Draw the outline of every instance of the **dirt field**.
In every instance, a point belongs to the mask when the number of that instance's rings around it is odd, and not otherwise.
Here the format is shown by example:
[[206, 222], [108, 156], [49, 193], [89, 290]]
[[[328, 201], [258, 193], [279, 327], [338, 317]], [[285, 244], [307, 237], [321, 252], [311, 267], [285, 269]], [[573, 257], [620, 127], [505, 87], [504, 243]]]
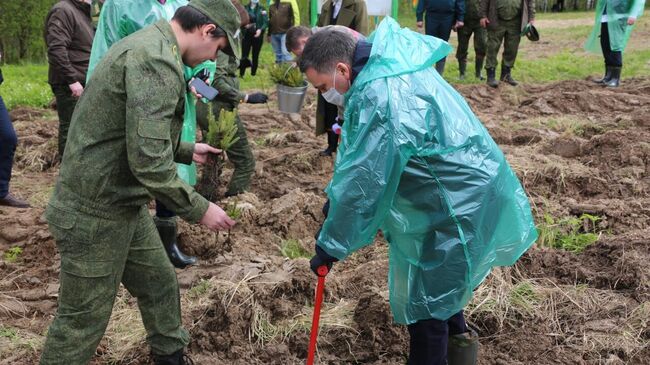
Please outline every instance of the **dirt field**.
[[[515, 267], [495, 270], [478, 290], [466, 313], [469, 321], [481, 336], [480, 364], [650, 364], [650, 239], [650, 78], [626, 80], [620, 89], [611, 91], [579, 81], [493, 90], [483, 85], [458, 87], [506, 154], [530, 196], [539, 223], [555, 227], [548, 219], [596, 217], [594, 223], [579, 221], [576, 235], [588, 231], [599, 235], [598, 241], [579, 254], [551, 248], [533, 247]], [[274, 102], [268, 107], [245, 106], [241, 112], [254, 147], [258, 167], [252, 190], [235, 201], [244, 213], [231, 235], [211, 233], [199, 227], [181, 224], [180, 240], [185, 250], [200, 257], [200, 266], [177, 272], [183, 293], [184, 323], [193, 336], [189, 351], [197, 364], [301, 364], [306, 356], [315, 282], [306, 258], [287, 259], [279, 249], [291, 239], [312, 253], [313, 235], [322, 219], [323, 190], [332, 173], [333, 160], [317, 156], [326, 139], [313, 137], [314, 96], [310, 94], [304, 114], [290, 118], [276, 111]], [[58, 286], [59, 256], [41, 215], [59, 169], [54, 162], [56, 125], [52, 111], [16, 109], [11, 112], [20, 141], [13, 183], [14, 192], [29, 199], [37, 208], [26, 210], [0, 208], [0, 253], [19, 246], [23, 251], [13, 260], [0, 260], [0, 364], [36, 364], [45, 331], [55, 312]], [[407, 356], [408, 338], [405, 327], [393, 325], [387, 299], [387, 246], [378, 238], [376, 244], [353, 255], [329, 274], [317, 360], [323, 364], [404, 364]], [[113, 317], [94, 363], [146, 364], [148, 350], [134, 299], [123, 291], [116, 302]]]

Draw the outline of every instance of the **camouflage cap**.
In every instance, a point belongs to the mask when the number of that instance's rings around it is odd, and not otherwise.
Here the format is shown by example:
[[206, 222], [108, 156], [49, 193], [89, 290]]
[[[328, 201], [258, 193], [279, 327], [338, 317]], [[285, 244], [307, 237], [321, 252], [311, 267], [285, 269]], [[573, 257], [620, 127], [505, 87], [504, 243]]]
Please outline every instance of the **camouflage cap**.
[[213, 21], [226, 32], [229, 44], [229, 48], [222, 50], [226, 53], [239, 59], [241, 58], [240, 16], [237, 10], [230, 0], [191, 0], [188, 5], [198, 10]]

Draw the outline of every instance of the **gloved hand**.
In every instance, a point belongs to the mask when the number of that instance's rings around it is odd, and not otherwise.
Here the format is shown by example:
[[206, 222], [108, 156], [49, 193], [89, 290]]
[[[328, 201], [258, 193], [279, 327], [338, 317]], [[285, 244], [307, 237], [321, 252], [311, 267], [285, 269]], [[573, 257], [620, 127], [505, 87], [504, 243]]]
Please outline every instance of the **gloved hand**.
[[266, 94], [259, 92], [255, 92], [257, 93], [248, 94], [247, 101], [247, 103], [253, 104], [266, 103], [267, 103], [268, 97]]
[[316, 254], [310, 261], [310, 267], [313, 272], [318, 276], [320, 276], [317, 271], [319, 267], [324, 265], [328, 268], [328, 272], [331, 270], [333, 263], [339, 260], [333, 257], [328, 254], [321, 248], [316, 243]]

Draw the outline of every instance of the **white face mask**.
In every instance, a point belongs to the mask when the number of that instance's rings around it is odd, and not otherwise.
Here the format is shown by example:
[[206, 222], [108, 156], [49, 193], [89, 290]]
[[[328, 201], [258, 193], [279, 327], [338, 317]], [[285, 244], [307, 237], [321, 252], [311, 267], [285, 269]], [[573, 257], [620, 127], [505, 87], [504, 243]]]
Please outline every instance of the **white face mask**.
[[337, 91], [335, 87], [336, 68], [334, 69], [333, 80], [333, 86], [321, 95], [323, 96], [323, 97], [328, 103], [343, 107], [345, 103], [345, 100], [344, 95]]

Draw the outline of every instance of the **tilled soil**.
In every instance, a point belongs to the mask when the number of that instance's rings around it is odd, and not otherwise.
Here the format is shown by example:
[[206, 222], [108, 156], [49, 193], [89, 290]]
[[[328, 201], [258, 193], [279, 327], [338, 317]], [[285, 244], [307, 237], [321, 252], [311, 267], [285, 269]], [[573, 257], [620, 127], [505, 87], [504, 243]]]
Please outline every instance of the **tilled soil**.
[[[592, 228], [585, 221], [585, 228], [600, 233], [598, 241], [578, 254], [557, 249], [533, 247], [513, 268], [497, 269], [476, 292], [475, 299], [467, 309], [466, 317], [482, 338], [479, 364], [650, 364], [650, 289], [650, 176], [650, 78], [626, 80], [619, 90], [602, 89], [586, 81], [569, 81], [536, 86], [504, 87], [494, 90], [482, 85], [458, 87], [506, 154], [530, 196], [539, 223], [547, 217], [579, 217], [586, 213], [599, 218]], [[309, 95], [302, 115], [288, 115], [277, 112], [274, 98], [269, 106], [244, 106], [241, 111], [257, 161], [255, 179], [250, 193], [221, 201], [222, 205], [235, 204], [243, 211], [238, 224], [231, 232], [213, 233], [201, 227], [180, 223], [179, 241], [184, 250], [199, 257], [201, 265], [177, 272], [183, 293], [184, 323], [193, 338], [188, 350], [197, 364], [297, 364], [305, 362], [316, 279], [308, 268], [308, 258], [287, 259], [280, 251], [291, 239], [308, 252], [313, 252], [313, 236], [322, 221], [323, 190], [333, 171], [333, 159], [318, 156], [326, 138], [313, 136], [314, 94]], [[13, 191], [30, 199], [36, 208], [19, 210], [0, 207], [0, 253], [19, 246], [22, 250], [14, 262], [0, 260], [0, 364], [36, 364], [46, 328], [55, 313], [58, 286], [59, 256], [41, 215], [57, 174], [56, 147], [56, 122], [51, 112], [18, 108], [11, 112], [21, 145], [17, 152]], [[337, 264], [327, 280], [317, 362], [332, 364], [405, 364], [408, 351], [407, 328], [393, 324], [387, 297], [388, 248], [380, 236], [375, 243]], [[142, 328], [137, 319], [120, 328], [110, 327], [93, 363], [146, 363], [148, 350], [142, 341], [120, 342], [130, 328]], [[135, 300], [122, 292], [116, 310], [137, 312]], [[115, 316], [112, 323], [119, 323], [121, 316]], [[231, 174], [228, 166], [224, 180]]]

